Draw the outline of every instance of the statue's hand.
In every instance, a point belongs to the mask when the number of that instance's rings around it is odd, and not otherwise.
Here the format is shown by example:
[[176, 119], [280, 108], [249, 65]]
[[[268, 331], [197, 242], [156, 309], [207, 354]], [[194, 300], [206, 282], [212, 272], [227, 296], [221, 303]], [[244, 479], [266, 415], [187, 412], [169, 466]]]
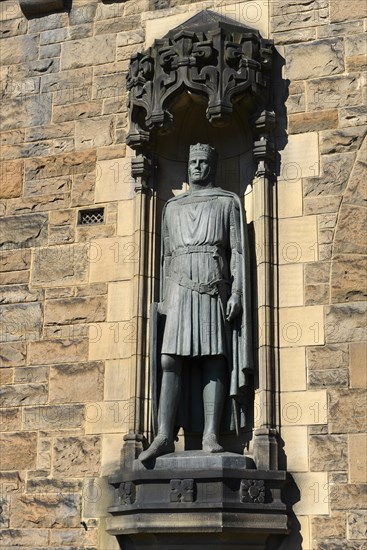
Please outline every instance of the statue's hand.
[[164, 302], [162, 301], [163, 302], [159, 302], [157, 307], [158, 313], [162, 315], [163, 313], [163, 316], [166, 312], [165, 311]]
[[226, 311], [226, 318], [228, 322], [230, 322], [238, 316], [242, 309], [241, 297], [237, 294], [235, 293], [233, 294], [232, 294], [228, 301]]

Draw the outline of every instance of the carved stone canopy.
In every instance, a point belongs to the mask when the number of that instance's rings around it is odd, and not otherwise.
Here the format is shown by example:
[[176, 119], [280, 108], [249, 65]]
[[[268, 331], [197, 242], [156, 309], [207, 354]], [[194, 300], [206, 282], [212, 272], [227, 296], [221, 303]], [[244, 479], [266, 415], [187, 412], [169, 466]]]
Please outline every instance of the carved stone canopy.
[[59, 11], [66, 9], [68, 2], [67, 0], [19, 0], [19, 4], [22, 11], [26, 17], [39, 16], [54, 12]]
[[183, 92], [194, 94], [207, 104], [206, 115], [211, 124], [219, 126], [226, 125], [230, 120], [235, 103], [245, 98], [251, 99], [252, 108], [266, 106], [268, 100], [273, 42], [262, 39], [258, 31], [239, 24], [235, 21], [207, 10], [201, 12], [168, 33], [162, 39], [156, 40], [150, 48], [131, 57], [128, 77], [130, 129], [126, 142], [134, 149], [139, 149], [150, 141], [151, 130], [156, 130], [163, 133], [169, 132], [174, 123], [172, 110], [175, 102]]

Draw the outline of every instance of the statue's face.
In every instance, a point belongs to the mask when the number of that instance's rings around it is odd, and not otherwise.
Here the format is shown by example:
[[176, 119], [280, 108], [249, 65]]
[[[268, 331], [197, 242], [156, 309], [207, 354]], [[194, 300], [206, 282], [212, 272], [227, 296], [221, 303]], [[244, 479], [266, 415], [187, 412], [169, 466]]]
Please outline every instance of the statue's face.
[[189, 181], [191, 183], [203, 184], [207, 183], [211, 172], [211, 165], [209, 159], [204, 154], [202, 155], [190, 156], [189, 161], [188, 169]]

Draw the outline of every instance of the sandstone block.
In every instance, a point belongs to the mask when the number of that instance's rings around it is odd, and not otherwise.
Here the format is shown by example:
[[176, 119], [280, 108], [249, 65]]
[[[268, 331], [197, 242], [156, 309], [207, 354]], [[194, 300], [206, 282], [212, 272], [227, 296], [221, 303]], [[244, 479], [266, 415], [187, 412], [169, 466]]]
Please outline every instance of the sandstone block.
[[32, 273], [32, 284], [36, 286], [45, 284], [51, 286], [80, 284], [87, 281], [88, 271], [88, 245], [60, 245], [58, 246], [38, 249], [35, 253], [34, 262]]
[[54, 366], [50, 368], [50, 379], [49, 386], [50, 402], [60, 402], [78, 402], [99, 401], [103, 399], [103, 373], [104, 371], [102, 362], [89, 362], [91, 363], [67, 364]]
[[312, 471], [338, 471], [347, 469], [348, 465], [348, 447], [347, 436], [339, 435], [315, 435], [310, 437], [309, 443], [310, 459], [310, 467]]
[[322, 214], [327, 213], [338, 212], [342, 197], [338, 196], [324, 196], [320, 195], [316, 197], [305, 197], [304, 202], [304, 207], [305, 215], [316, 214]]
[[121, 458], [121, 433], [117, 434], [108, 434], [102, 436], [102, 444], [101, 467], [101, 476], [107, 476], [112, 474], [119, 470], [120, 466]]
[[13, 408], [3, 408], [2, 399], [2, 394], [0, 400], [1, 405], [0, 414], [0, 432], [13, 432], [21, 429], [21, 409], [12, 407]]
[[53, 114], [52, 118], [53, 122], [57, 124], [65, 121], [76, 120], [97, 116], [102, 114], [102, 101], [94, 101], [92, 102], [87, 102], [77, 103], [69, 105], [55, 106], [53, 110]]
[[13, 369], [11, 368], [0, 368], [0, 385], [9, 384], [11, 384], [13, 381]]
[[367, 188], [365, 180], [366, 172], [366, 166], [362, 159], [360, 161], [360, 154], [359, 154], [356, 162], [354, 165], [351, 176], [349, 180], [348, 186], [345, 192], [343, 199], [344, 204], [352, 204], [356, 206], [364, 206], [367, 201]]
[[133, 198], [134, 181], [131, 175], [131, 160], [128, 156], [127, 158], [111, 159], [98, 161], [97, 167], [96, 190], [95, 202], [105, 202], [109, 201], [129, 199]]
[[10, 343], [2, 343], [0, 350], [0, 367], [10, 367], [21, 366], [25, 365], [26, 361], [26, 346], [25, 342], [14, 342]]
[[367, 285], [366, 281], [367, 265], [367, 259], [360, 256], [347, 255], [335, 257], [332, 264], [331, 285], [331, 299], [332, 303], [338, 303], [365, 300], [367, 295]]
[[330, 18], [331, 22], [335, 22], [352, 20], [356, 20], [365, 17], [366, 13], [366, 9], [364, 0], [357, 0], [352, 4], [349, 3], [348, 0], [330, 0]]
[[367, 493], [365, 490], [365, 484], [341, 484], [339, 485], [334, 485], [330, 486], [330, 500], [332, 509], [339, 510], [346, 510], [367, 509]]
[[68, 363], [78, 361], [82, 362], [87, 360], [88, 350], [88, 343], [86, 339], [78, 340], [62, 340], [57, 340], [33, 342], [29, 343], [28, 356], [29, 364], [32, 365], [43, 364]]
[[94, 324], [90, 327], [89, 338], [89, 360], [123, 359], [130, 356], [133, 344], [136, 340], [136, 323], [133, 321], [123, 321], [119, 322]]
[[109, 289], [108, 312], [107, 317], [108, 321], [130, 321], [132, 314], [132, 285], [131, 281], [123, 281], [116, 283], [111, 283]]
[[367, 344], [364, 342], [359, 342], [350, 344], [350, 371], [351, 387], [356, 388], [367, 388]]
[[16, 199], [9, 199], [7, 203], [7, 214], [10, 216], [17, 216], [21, 214], [29, 214], [35, 212], [46, 212], [55, 209], [68, 207], [70, 202], [70, 193], [62, 193], [57, 195], [41, 195]]
[[357, 434], [349, 435], [349, 479], [351, 483], [367, 483], [367, 435], [362, 433], [363, 434]]
[[25, 164], [25, 180], [38, 179], [46, 179], [55, 177], [89, 173], [95, 170], [96, 162], [96, 155], [95, 151], [87, 151], [83, 152], [78, 152], [68, 153], [47, 157], [27, 160]]
[[312, 518], [312, 531], [314, 534], [314, 538], [323, 541], [326, 539], [334, 539], [345, 538], [346, 532], [346, 518], [344, 513], [338, 512], [333, 512], [332, 517], [316, 517]]
[[97, 541], [98, 530], [88, 528], [87, 532], [82, 526], [78, 528], [66, 529], [59, 528], [50, 530], [50, 544], [54, 547], [59, 547], [61, 548], [66, 546], [82, 548], [98, 548], [98, 539]]
[[3, 529], [1, 532], [2, 537], [1, 544], [3, 546], [9, 550], [15, 550], [19, 547], [12, 545], [17, 541], [21, 541], [23, 546], [25, 550], [45, 547], [47, 548], [49, 536], [49, 530], [45, 529], [36, 529], [33, 528], [29, 529]]
[[305, 268], [305, 284], [325, 284], [329, 283], [330, 273], [330, 262], [314, 262], [306, 265]]
[[54, 493], [68, 495], [66, 494], [71, 494], [81, 492], [82, 488], [82, 482], [79, 480], [67, 480], [63, 481], [58, 479], [50, 478], [33, 478], [29, 477], [27, 481], [26, 488], [26, 493], [35, 494], [50, 494]]
[[43, 300], [43, 293], [42, 289], [31, 290], [28, 285], [13, 285], [9, 284], [0, 288], [0, 304], [11, 304], [41, 301]]
[[82, 477], [99, 474], [100, 465], [101, 443], [100, 437], [94, 436], [89, 436], [85, 437], [62, 437], [56, 438], [54, 448], [54, 475], [58, 477]]
[[300, 492], [300, 500], [292, 507], [297, 515], [327, 515], [329, 512], [329, 486], [326, 472], [318, 472], [302, 473], [295, 472], [293, 477]]
[[105, 373], [104, 396], [105, 400], [110, 401], [127, 401], [130, 397], [130, 371], [129, 366], [130, 364], [129, 360], [106, 360]]
[[341, 128], [355, 126], [363, 125], [367, 124], [367, 116], [366, 111], [364, 106], [360, 105], [361, 106], [355, 106], [342, 108], [339, 112], [340, 126]]
[[15, 432], [11, 433], [0, 434], [1, 450], [2, 448], [1, 464], [2, 470], [32, 469], [36, 467], [37, 445], [37, 434], [33, 432], [26, 433], [22, 432]]
[[71, 69], [115, 61], [116, 37], [112, 34], [106, 34], [80, 40], [76, 40], [62, 43], [61, 64], [62, 70]]
[[14, 384], [3, 386], [0, 391], [0, 402], [1, 406], [16, 406], [34, 404], [42, 404], [47, 402], [48, 398], [48, 388], [46, 384]]
[[293, 348], [282, 348], [280, 351], [280, 377], [281, 391], [297, 391], [306, 390], [306, 379], [305, 356], [305, 348], [301, 347], [295, 347]]
[[308, 444], [307, 427], [303, 426], [291, 427], [288, 426], [281, 429], [282, 438], [285, 442], [284, 451], [287, 457], [287, 470], [294, 472], [307, 472], [309, 468]]
[[302, 180], [293, 182], [283, 181], [278, 182], [277, 186], [278, 188], [278, 214], [279, 218], [286, 218], [302, 216], [303, 212], [303, 203]]
[[279, 266], [279, 292], [280, 296], [279, 303], [280, 307], [303, 306], [303, 264], [291, 264]]
[[89, 205], [93, 202], [94, 198], [95, 178], [95, 174], [92, 173], [88, 174], [81, 174], [73, 176], [72, 192], [71, 199], [71, 206], [80, 206]]
[[35, 195], [41, 195], [45, 196], [54, 194], [69, 193], [71, 188], [71, 176], [62, 176], [60, 177], [51, 177], [48, 179], [34, 179], [26, 180], [24, 187], [24, 196], [32, 197]]
[[47, 224], [48, 218], [46, 214], [28, 214], [17, 218], [11, 217], [7, 217], [0, 219], [0, 247], [9, 248], [15, 248], [34, 247], [41, 246], [47, 242]]
[[280, 331], [280, 347], [288, 347], [310, 345], [323, 345], [324, 341], [324, 336], [323, 332], [324, 328], [323, 311], [323, 306], [309, 306], [305, 307], [293, 307], [281, 308], [280, 313], [279, 327]]
[[6, 38], [27, 34], [27, 22], [25, 18], [15, 18], [13, 19], [7, 19], [1, 21], [0, 30], [0, 38]]
[[35, 496], [31, 495], [12, 496], [12, 502], [13, 510], [11, 518], [11, 526], [14, 528], [23, 528], [34, 527], [35, 524], [41, 527], [55, 528], [56, 526], [71, 527], [76, 527], [80, 525], [80, 513], [78, 508], [80, 495], [70, 495], [39, 495]]
[[4, 342], [8, 342], [20, 340], [37, 340], [40, 338], [42, 327], [42, 311], [40, 303], [30, 303], [28, 304], [12, 304], [0, 306], [1, 317], [0, 328], [0, 341]]
[[37, 37], [35, 36], [18, 36], [9, 38], [2, 44], [1, 56], [0, 61], [0, 65], [8, 65], [20, 63], [27, 59], [30, 61], [37, 59], [38, 54]]
[[0, 272], [19, 271], [29, 269], [31, 261], [31, 251], [27, 249], [13, 250], [6, 250], [2, 249], [0, 252]]
[[292, 264], [302, 262], [311, 262], [317, 260], [317, 244], [318, 240], [317, 233], [317, 225], [316, 216], [309, 216], [305, 217], [293, 218], [279, 220], [279, 244], [280, 256], [279, 260], [280, 264]]
[[105, 321], [106, 317], [106, 301], [105, 297], [98, 296], [94, 297], [90, 296], [85, 298], [78, 298], [54, 300], [50, 300], [46, 301], [45, 314], [45, 323], [53, 325], [63, 324], [84, 323], [89, 323]]
[[285, 48], [285, 57], [287, 65], [286, 76], [292, 80], [303, 80], [323, 76], [328, 76], [344, 72], [344, 50], [343, 39], [339, 38], [325, 39], [310, 42], [305, 49], [304, 44], [294, 44]]
[[321, 388], [344, 387], [348, 387], [349, 379], [349, 373], [348, 369], [328, 369], [326, 370], [313, 370], [308, 373], [308, 386], [312, 389]]
[[306, 83], [306, 95], [308, 99], [307, 106], [308, 110], [328, 110], [343, 107], [350, 107], [355, 105], [359, 105], [362, 101], [362, 93], [363, 85], [361, 79], [357, 76], [336, 76], [334, 77], [326, 77], [319, 80], [311, 80]]
[[338, 110], [330, 110], [328, 111], [323, 111], [308, 113], [298, 113], [289, 115], [289, 132], [292, 134], [317, 131], [328, 129], [337, 128], [338, 126]]
[[327, 407], [326, 402], [326, 391], [322, 390], [317, 391], [308, 391], [286, 392], [281, 395], [281, 412], [282, 424], [285, 426], [305, 426], [315, 424], [325, 424], [326, 420], [326, 411]]
[[367, 248], [367, 209], [357, 206], [345, 204], [342, 204], [338, 220], [335, 237], [334, 246], [334, 253], [347, 254], [366, 254]]
[[48, 94], [43, 93], [35, 95], [3, 101], [0, 116], [0, 125], [3, 130], [33, 126], [40, 126], [50, 124], [52, 107], [51, 102], [51, 96]]
[[327, 345], [320, 347], [307, 347], [307, 368], [313, 370], [320, 370], [342, 368], [347, 368], [349, 363], [348, 345], [346, 344]]
[[355, 153], [351, 152], [352, 153], [335, 154], [322, 157], [322, 176], [318, 178], [309, 178], [304, 181], [304, 192], [305, 196], [334, 195], [341, 195], [347, 186], [349, 177], [355, 160]]
[[6, 199], [20, 196], [22, 192], [23, 182], [23, 161], [11, 161], [0, 164], [0, 199]]
[[365, 135], [366, 129], [364, 126], [359, 126], [355, 127], [335, 130], [330, 130], [320, 133], [320, 150], [321, 154], [330, 154], [348, 152], [359, 149]]
[[367, 395], [365, 390], [356, 389], [354, 390], [341, 389], [339, 390], [331, 390], [329, 394], [329, 432], [342, 434], [345, 433], [354, 433], [363, 432], [365, 428], [365, 412]]
[[350, 21], [325, 25], [318, 28], [318, 38], [324, 38], [334, 36], [344, 36], [357, 33], [357, 34], [363, 32], [363, 27], [362, 20], [356, 20], [354, 21]]
[[84, 413], [84, 405], [67, 404], [59, 406], [53, 405], [48, 406], [26, 407], [23, 414], [23, 425], [25, 430], [46, 430], [51, 432], [60, 430], [61, 429], [69, 429], [78, 428], [83, 425]]
[[366, 516], [364, 511], [355, 511], [347, 514], [347, 533], [349, 539], [365, 541], [367, 538], [367, 531]]
[[316, 285], [306, 285], [304, 291], [304, 295], [305, 305], [308, 306], [318, 305], [325, 304], [329, 304], [329, 294], [330, 292], [329, 285], [325, 284], [318, 284]]
[[0, 285], [29, 283], [29, 276], [30, 275], [29, 271], [12, 271], [10, 272], [0, 273]]
[[281, 160], [279, 180], [284, 180], [290, 183], [298, 181], [302, 178], [311, 177], [317, 177], [319, 174], [319, 156], [318, 135], [316, 131], [303, 134], [291, 135], [288, 138], [288, 142], [281, 154]]
[[49, 372], [48, 367], [44, 366], [38, 367], [24, 367], [16, 368], [14, 374], [14, 382], [21, 383], [32, 383], [32, 384], [48, 382], [48, 376]]
[[126, 280], [131, 279], [137, 260], [137, 249], [133, 237], [112, 237], [108, 238], [95, 240], [90, 244], [90, 282], [94, 283], [99, 282]]
[[355, 342], [364, 341], [366, 338], [366, 309], [364, 304], [356, 302], [348, 305], [337, 305], [326, 308], [326, 324], [325, 328], [326, 332], [326, 339], [327, 343], [346, 342]]
[[83, 149], [99, 147], [109, 145], [113, 142], [114, 136], [114, 120], [112, 116], [104, 116], [93, 119], [85, 119], [76, 121], [75, 145], [76, 149], [82, 150]]

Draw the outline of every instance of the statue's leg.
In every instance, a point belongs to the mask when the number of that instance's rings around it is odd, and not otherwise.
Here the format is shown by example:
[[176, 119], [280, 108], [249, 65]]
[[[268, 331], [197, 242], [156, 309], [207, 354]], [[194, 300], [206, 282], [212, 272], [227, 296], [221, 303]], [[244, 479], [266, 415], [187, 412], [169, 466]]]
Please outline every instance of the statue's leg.
[[218, 355], [205, 358], [203, 365], [203, 393], [204, 415], [203, 450], [209, 452], [222, 452], [223, 448], [219, 445], [218, 441], [221, 421], [225, 400], [227, 393], [227, 365], [225, 356]]
[[163, 372], [158, 413], [158, 433], [154, 440], [148, 449], [139, 455], [139, 460], [144, 461], [150, 460], [174, 451], [173, 434], [174, 426], [181, 390], [181, 385], [182, 357], [162, 353], [161, 362]]

